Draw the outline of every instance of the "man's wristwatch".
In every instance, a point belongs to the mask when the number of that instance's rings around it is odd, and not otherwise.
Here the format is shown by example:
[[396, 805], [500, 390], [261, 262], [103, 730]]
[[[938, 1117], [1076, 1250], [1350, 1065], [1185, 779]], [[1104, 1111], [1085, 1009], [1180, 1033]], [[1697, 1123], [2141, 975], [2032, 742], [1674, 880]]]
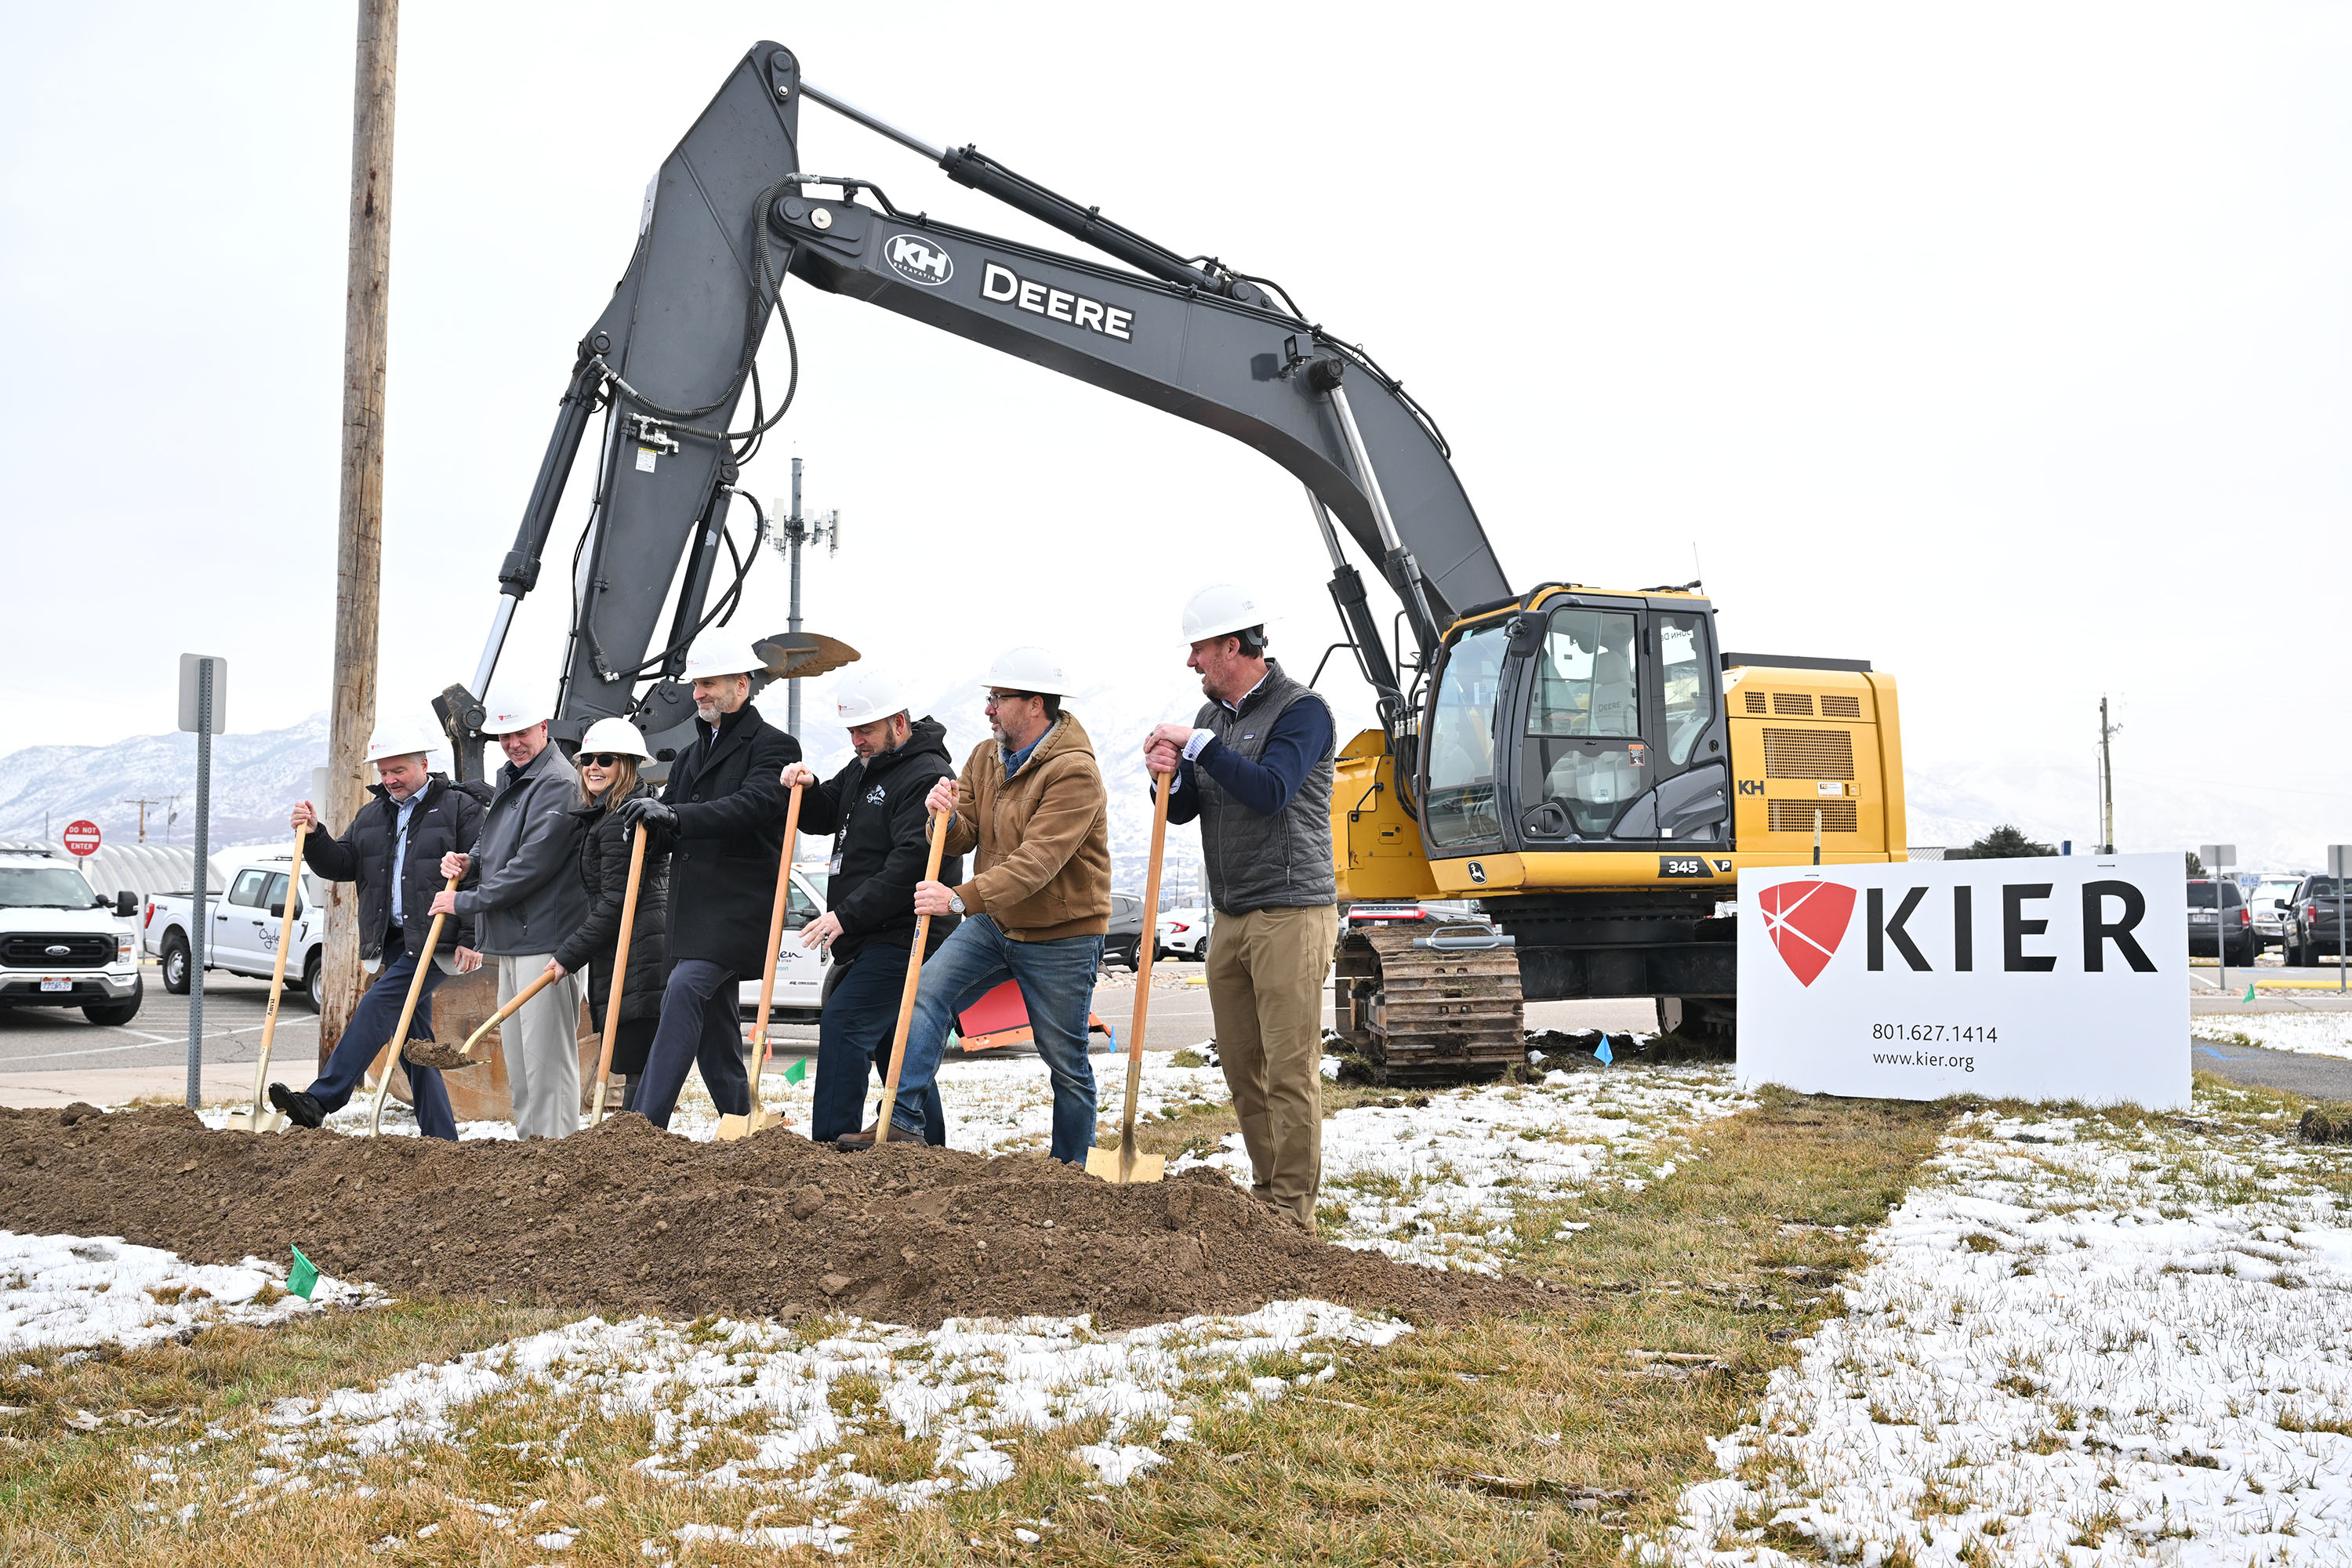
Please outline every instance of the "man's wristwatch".
[[963, 915], [966, 911], [966, 907], [960, 896], [950, 891], [949, 902], [950, 910], [958, 915]]

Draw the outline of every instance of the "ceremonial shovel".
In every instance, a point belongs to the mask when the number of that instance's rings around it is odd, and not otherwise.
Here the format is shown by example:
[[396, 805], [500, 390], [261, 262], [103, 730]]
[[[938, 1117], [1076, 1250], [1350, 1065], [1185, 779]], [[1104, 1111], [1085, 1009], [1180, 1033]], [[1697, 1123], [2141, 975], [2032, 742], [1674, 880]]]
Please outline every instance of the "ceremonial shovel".
[[[447, 915], [436, 914], [433, 919], [423, 951], [420, 954], [399, 1020], [381, 1060], [381, 1075], [370, 1113], [370, 1136], [381, 1136], [381, 1119], [396, 1058], [405, 1054], [405, 1037], [427, 975]], [[453, 892], [458, 888], [459, 877], [450, 877], [444, 890]]]
[[261, 1037], [253, 1106], [231, 1114], [226, 1125], [228, 1130], [262, 1133], [282, 1131], [287, 1125], [286, 1117], [265, 1103], [268, 1075], [300, 884], [299, 876], [309, 824], [298, 827], [270, 990]]
[[646, 842], [646, 828], [641, 821], [635, 828], [621, 922], [616, 940], [613, 975], [594, 1086], [594, 1107], [590, 1125], [600, 1125], [605, 1111], [606, 1092], [614, 1050]]
[[561, 976], [544, 970], [480, 1025], [459, 1047], [436, 1041], [409, 1040], [402, 1055], [410, 1064], [445, 1071], [457, 1070], [482, 1065], [482, 1060], [471, 1054], [482, 1038]]
[[1087, 1159], [1087, 1173], [1116, 1184], [1163, 1181], [1166, 1164], [1162, 1155], [1139, 1153], [1136, 1149], [1136, 1121], [1155, 943], [1150, 925], [1156, 919], [1170, 795], [1172, 792], [1173, 774], [1154, 776], [1155, 793], [1154, 820], [1143, 905], [1147, 928], [1138, 953], [1135, 1001], [1129, 1046], [1129, 1068], [1118, 1149], [1089, 1149]]
[[788, 903], [792, 871], [802, 799], [802, 786], [796, 784], [791, 790], [786, 826], [767, 942], [760, 1004], [752, 1038], [755, 1063], [750, 1080], [751, 1109], [748, 1115], [721, 1114], [716, 1136], [717, 1141], [730, 1141], [748, 1136], [783, 1121], [782, 1114], [769, 1112], [761, 1104], [761, 1085], [770, 1050], [768, 1034], [776, 964]]
[[[909, 1031], [918, 992], [919, 974], [925, 955], [930, 916], [922, 914], [917, 921], [893, 1042], [891, 1058], [874, 1139], [877, 1146], [890, 1138], [895, 1103], [903, 1064], [903, 1054]], [[924, 881], [937, 881], [941, 861], [949, 813], [934, 812], [931, 816], [929, 850]]]

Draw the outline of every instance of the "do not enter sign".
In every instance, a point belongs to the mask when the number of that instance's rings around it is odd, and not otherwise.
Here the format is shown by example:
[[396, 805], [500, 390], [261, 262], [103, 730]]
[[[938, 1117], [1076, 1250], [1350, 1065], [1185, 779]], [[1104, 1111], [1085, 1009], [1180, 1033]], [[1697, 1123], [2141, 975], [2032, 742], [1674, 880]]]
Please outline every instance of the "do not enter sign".
[[62, 842], [68, 850], [79, 857], [86, 857], [96, 852], [101, 846], [101, 834], [97, 825], [86, 819], [80, 819], [68, 824], [62, 833]]

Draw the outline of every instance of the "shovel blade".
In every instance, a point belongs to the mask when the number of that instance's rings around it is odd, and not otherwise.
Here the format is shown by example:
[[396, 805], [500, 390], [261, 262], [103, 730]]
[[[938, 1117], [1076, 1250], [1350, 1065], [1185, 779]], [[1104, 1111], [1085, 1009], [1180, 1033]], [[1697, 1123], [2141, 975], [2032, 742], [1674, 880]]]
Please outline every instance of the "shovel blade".
[[782, 1124], [784, 1119], [781, 1113], [769, 1111], [762, 1108], [756, 1108], [748, 1116], [722, 1114], [716, 1135], [716, 1141], [731, 1141], [748, 1137], [769, 1127]]
[[1165, 1179], [1164, 1156], [1139, 1152], [1128, 1159], [1120, 1149], [1096, 1148], [1087, 1152], [1087, 1173], [1114, 1184], [1157, 1183]]
[[282, 1132], [289, 1124], [284, 1115], [273, 1109], [248, 1109], [233, 1112], [225, 1124], [225, 1130], [262, 1134]]
[[409, 1065], [444, 1071], [458, 1070], [482, 1065], [486, 1058], [466, 1055], [459, 1046], [433, 1040], [411, 1039], [403, 1047], [402, 1058]]

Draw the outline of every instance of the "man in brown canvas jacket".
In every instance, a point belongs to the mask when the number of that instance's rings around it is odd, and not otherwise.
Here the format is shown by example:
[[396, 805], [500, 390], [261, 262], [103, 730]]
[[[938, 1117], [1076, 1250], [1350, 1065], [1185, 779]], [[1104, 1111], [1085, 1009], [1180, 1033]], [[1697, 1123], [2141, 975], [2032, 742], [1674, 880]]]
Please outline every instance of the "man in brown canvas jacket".
[[889, 1138], [920, 1141], [919, 1095], [933, 1085], [947, 1035], [955, 1016], [1007, 978], [1019, 984], [1037, 1048], [1051, 1075], [1055, 1100], [1050, 1152], [1055, 1159], [1082, 1163], [1096, 1136], [1096, 1084], [1087, 1052], [1089, 1005], [1112, 905], [1107, 794], [1090, 742], [1076, 717], [1059, 707], [1066, 684], [1059, 659], [1043, 648], [1021, 647], [999, 656], [987, 676], [992, 739], [974, 749], [958, 778], [940, 780], [928, 797], [931, 811], [951, 811], [945, 851], [974, 854], [972, 878], [954, 888], [929, 880], [917, 885], [916, 913], [962, 916], [962, 921], [923, 966]]

